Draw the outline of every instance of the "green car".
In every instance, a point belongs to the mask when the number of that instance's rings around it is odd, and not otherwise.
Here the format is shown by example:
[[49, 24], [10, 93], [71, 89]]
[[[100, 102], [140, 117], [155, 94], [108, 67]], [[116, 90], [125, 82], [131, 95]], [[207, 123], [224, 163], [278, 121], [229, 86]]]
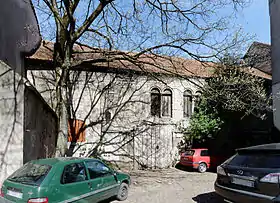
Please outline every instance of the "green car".
[[115, 198], [121, 201], [126, 199], [128, 194], [128, 188], [130, 184], [130, 177], [126, 174], [117, 172], [111, 169], [105, 164], [99, 160], [95, 159], [72, 158], [58, 158], [34, 160], [27, 163], [4, 181], [1, 191], [1, 196], [9, 202], [30, 203], [66, 203], [70, 202], [83, 203], [89, 202], [94, 203], [108, 199]]

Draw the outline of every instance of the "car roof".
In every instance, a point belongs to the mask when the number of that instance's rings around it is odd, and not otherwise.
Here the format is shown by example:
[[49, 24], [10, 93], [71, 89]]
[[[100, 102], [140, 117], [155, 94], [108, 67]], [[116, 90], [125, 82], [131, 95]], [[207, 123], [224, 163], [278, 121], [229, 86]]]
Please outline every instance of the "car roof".
[[64, 165], [74, 163], [81, 161], [96, 160], [98, 159], [90, 158], [74, 157], [58, 157], [56, 158], [50, 158], [44, 159], [32, 160], [31, 163], [40, 164], [44, 164], [53, 166], [59, 163], [60, 164], [66, 164]]
[[279, 150], [280, 152], [280, 143], [269, 143], [271, 144], [266, 144], [253, 146], [244, 148], [240, 148], [236, 150], [237, 152], [248, 151], [277, 151]]
[[206, 148], [191, 148], [193, 149], [189, 149], [192, 150], [209, 150]]

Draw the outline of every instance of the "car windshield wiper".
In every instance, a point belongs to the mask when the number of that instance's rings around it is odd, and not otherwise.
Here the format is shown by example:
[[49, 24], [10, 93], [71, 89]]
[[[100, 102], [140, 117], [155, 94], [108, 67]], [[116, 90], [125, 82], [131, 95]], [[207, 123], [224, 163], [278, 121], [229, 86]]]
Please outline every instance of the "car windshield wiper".
[[24, 181], [18, 181], [19, 183], [31, 185], [39, 185], [35, 183], [34, 182]]
[[37, 176], [31, 175], [27, 175], [25, 176], [15, 177], [8, 179], [11, 180], [18, 182], [26, 181], [26, 179], [30, 179], [31, 177], [32, 181], [36, 181], [43, 176], [39, 175]]
[[12, 178], [8, 179], [8, 180], [15, 182], [26, 184], [33, 185], [37, 185], [36, 181], [32, 180], [31, 181], [25, 180], [23, 179], [26, 177], [20, 177], [16, 178]]

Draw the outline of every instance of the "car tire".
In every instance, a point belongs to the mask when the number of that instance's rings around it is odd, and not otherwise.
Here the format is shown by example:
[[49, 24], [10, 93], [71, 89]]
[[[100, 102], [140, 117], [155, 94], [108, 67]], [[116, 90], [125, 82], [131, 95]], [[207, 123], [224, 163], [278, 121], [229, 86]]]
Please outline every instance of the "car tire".
[[204, 173], [207, 171], [207, 165], [204, 163], [200, 163], [197, 170], [199, 171], [197, 172]]
[[128, 184], [125, 183], [121, 183], [118, 193], [116, 197], [117, 200], [122, 201], [126, 200], [128, 196], [128, 188], [129, 188]]

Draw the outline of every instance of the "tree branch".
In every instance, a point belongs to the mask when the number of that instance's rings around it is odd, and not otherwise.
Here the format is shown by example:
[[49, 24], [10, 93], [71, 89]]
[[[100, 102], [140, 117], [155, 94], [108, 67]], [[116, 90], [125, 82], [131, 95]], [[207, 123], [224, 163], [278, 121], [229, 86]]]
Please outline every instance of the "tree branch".
[[100, 2], [96, 9], [95, 9], [89, 17], [89, 18], [86, 19], [81, 27], [77, 29], [76, 33], [74, 35], [73, 39], [74, 41], [80, 38], [83, 33], [87, 30], [92, 23], [100, 14], [106, 6], [107, 5], [113, 1], [114, 0], [100, 0]]

